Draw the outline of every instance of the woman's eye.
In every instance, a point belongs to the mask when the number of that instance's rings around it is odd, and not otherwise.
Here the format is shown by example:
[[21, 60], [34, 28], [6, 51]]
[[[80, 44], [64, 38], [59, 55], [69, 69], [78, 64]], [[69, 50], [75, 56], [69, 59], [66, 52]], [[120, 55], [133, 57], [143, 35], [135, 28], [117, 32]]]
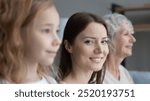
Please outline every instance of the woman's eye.
[[135, 37], [135, 34], [134, 33], [130, 35], [134, 36], [132, 37]]
[[125, 36], [129, 35], [129, 33], [124, 33]]
[[91, 40], [86, 40], [85, 43], [88, 44], [93, 44], [95, 42]]
[[102, 40], [101, 43], [104, 44], [108, 44], [109, 40]]

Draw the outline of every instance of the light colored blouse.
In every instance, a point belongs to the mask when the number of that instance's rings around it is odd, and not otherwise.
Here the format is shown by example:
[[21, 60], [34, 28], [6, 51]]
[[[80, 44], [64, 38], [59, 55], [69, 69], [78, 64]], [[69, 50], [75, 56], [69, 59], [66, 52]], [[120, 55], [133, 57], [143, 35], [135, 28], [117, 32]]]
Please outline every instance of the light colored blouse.
[[[57, 84], [57, 82], [53, 77], [47, 76], [42, 76], [42, 79], [34, 82], [24, 83], [25, 84]], [[5, 80], [0, 80], [0, 84], [11, 84], [11, 83]]]
[[133, 84], [134, 83], [132, 78], [126, 68], [121, 65], [119, 66], [120, 74], [120, 80], [116, 79], [110, 72], [106, 70], [106, 73], [104, 79], [103, 84]]
[[48, 81], [47, 78], [43, 77], [42, 78], [42, 79], [38, 81], [29, 83], [26, 84], [57, 84], [56, 80], [54, 78], [50, 77], [49, 77]]

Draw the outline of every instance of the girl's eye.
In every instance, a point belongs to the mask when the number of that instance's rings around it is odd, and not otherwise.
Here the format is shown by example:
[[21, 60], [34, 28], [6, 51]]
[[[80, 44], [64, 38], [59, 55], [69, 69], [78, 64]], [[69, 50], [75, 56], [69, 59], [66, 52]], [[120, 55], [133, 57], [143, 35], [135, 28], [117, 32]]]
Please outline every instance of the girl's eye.
[[58, 33], [61, 31], [58, 29], [55, 31]]
[[57, 36], [58, 35], [60, 34], [60, 30], [58, 28], [56, 31]]
[[50, 33], [50, 29], [42, 29], [42, 32], [45, 33]]

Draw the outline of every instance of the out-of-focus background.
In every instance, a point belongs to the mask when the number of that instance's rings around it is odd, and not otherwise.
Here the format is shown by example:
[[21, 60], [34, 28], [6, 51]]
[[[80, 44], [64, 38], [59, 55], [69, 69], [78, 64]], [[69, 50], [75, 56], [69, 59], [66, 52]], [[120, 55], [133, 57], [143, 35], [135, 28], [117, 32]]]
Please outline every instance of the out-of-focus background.
[[[125, 67], [129, 70], [131, 75], [132, 75], [134, 82], [138, 84], [139, 83], [150, 83], [150, 0], [54, 0], [57, 8], [59, 12], [61, 18], [60, 33], [60, 37], [61, 39], [63, 37], [63, 33], [64, 27], [68, 18], [69, 17], [76, 12], [83, 11], [94, 13], [100, 16], [102, 16], [109, 13], [116, 12], [121, 13], [125, 15], [131, 20], [134, 25], [135, 29], [135, 35], [134, 35], [137, 41], [136, 42], [134, 45], [133, 50], [133, 55], [125, 60], [124, 63]], [[56, 59], [57, 63], [59, 63], [59, 55]]]

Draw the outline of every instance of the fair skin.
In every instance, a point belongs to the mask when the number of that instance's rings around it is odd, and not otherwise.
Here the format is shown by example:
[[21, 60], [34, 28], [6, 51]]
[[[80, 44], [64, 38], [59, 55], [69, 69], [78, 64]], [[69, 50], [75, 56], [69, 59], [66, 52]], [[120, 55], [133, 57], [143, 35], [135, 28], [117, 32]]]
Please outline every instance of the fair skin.
[[120, 28], [120, 29], [116, 35], [113, 41], [113, 42], [115, 49], [114, 51], [110, 52], [110, 56], [109, 57], [110, 59], [107, 65], [108, 65], [107, 68], [108, 66], [107, 70], [113, 74], [115, 78], [119, 80], [120, 78], [119, 66], [123, 60], [125, 58], [132, 55], [132, 49], [133, 45], [136, 41], [136, 40], [133, 35], [134, 31], [132, 27], [131, 29], [130, 25], [129, 27], [128, 24], [124, 23]]
[[74, 45], [68, 45], [67, 41], [66, 44], [66, 48], [69, 52], [71, 55], [72, 64], [73, 68], [72, 72], [65, 78], [63, 82], [68, 83], [73, 83], [71, 84], [78, 83], [87, 84], [91, 76], [94, 71], [98, 71], [102, 69], [103, 63], [105, 62], [108, 52], [109, 54], [108, 43], [107, 45], [108, 40], [107, 33], [105, 27], [101, 24], [93, 22], [92, 22], [80, 33], [79, 34], [76, 38], [73, 44]]
[[54, 6], [51, 7], [46, 9], [35, 17], [34, 21], [27, 27], [27, 29], [26, 33], [23, 34], [23, 40], [25, 44], [24, 43], [25, 49], [25, 62], [27, 65], [28, 69], [26, 77], [24, 82], [33, 82], [41, 79], [40, 75], [38, 74], [37, 69], [39, 64], [43, 66], [51, 66], [53, 62], [56, 55], [56, 53], [60, 45], [60, 40], [57, 34], [57, 33], [59, 29], [59, 16], [57, 11]]

